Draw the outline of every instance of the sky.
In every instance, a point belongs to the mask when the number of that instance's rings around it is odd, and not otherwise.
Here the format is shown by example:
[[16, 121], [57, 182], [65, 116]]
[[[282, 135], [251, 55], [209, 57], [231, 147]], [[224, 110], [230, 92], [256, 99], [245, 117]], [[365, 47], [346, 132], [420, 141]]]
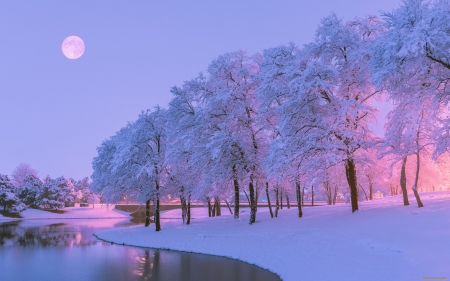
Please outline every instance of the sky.
[[[379, 15], [380, 11], [390, 11], [400, 4], [401, 0], [302, 0], [290, 1], [248, 0], [140, 1], [19, 1], [6, 0], [0, 2], [0, 98], [0, 174], [11, 174], [20, 163], [26, 163], [38, 170], [40, 178], [65, 176], [79, 179], [92, 174], [91, 161], [97, 155], [96, 147], [128, 123], [134, 121], [141, 111], [158, 105], [166, 107], [171, 98], [170, 88], [194, 77], [206, 69], [211, 61], [224, 53], [244, 49], [251, 53], [291, 42], [300, 46], [313, 40], [314, 33], [321, 19], [333, 12], [345, 20], [350, 20], [357, 16]], [[66, 59], [61, 50], [61, 45], [65, 37], [76, 35], [83, 39], [86, 49], [82, 57], [75, 60]]]

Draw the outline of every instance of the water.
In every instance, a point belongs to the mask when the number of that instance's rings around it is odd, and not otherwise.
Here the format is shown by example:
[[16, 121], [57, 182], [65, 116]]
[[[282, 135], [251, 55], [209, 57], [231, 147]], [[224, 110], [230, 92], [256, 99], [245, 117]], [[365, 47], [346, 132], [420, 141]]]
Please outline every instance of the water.
[[251, 280], [276, 281], [281, 280], [276, 275], [253, 265], [223, 257], [139, 248], [115, 245], [98, 240], [91, 234], [102, 229], [123, 226], [128, 223], [121, 220], [107, 220], [33, 220], [17, 222], [0, 223], [0, 281], [39, 280], [121, 280], [196, 281], [208, 280], [221, 281], [247, 281]]

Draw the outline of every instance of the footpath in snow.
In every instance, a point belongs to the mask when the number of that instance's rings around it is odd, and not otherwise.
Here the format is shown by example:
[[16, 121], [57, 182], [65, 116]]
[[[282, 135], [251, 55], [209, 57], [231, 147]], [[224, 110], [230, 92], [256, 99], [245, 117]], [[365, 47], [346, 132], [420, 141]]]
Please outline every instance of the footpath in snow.
[[5, 221], [22, 220], [35, 220], [58, 219], [96, 219], [119, 218], [128, 218], [128, 213], [123, 212], [113, 209], [114, 206], [109, 206], [109, 209], [105, 205], [101, 206], [95, 206], [95, 208], [89, 207], [69, 207], [63, 209], [64, 213], [62, 214], [52, 212], [29, 208], [19, 214], [23, 217], [21, 218], [15, 218], [5, 217], [0, 214], [0, 223]]
[[[155, 233], [153, 224], [147, 228], [140, 226], [123, 227], [102, 231], [95, 235], [101, 239], [127, 245], [184, 251], [230, 257], [254, 264], [278, 274], [284, 281], [311, 280], [363, 280], [367, 281], [392, 280], [450, 280], [450, 191], [421, 193], [421, 197], [425, 207], [419, 209], [413, 196], [409, 196], [411, 206], [402, 206], [402, 196], [389, 197], [368, 202], [360, 202], [360, 211], [351, 214], [350, 204], [304, 208], [304, 218], [297, 218], [297, 208], [280, 210], [278, 218], [271, 219], [267, 208], [258, 208], [256, 224], [248, 225], [249, 210], [244, 208], [238, 221], [224, 208], [221, 217], [207, 218], [207, 209], [199, 208], [193, 209], [193, 218], [191, 226], [182, 225], [181, 220], [162, 219], [162, 231]], [[162, 217], [171, 218], [180, 216], [180, 210], [166, 211]]]

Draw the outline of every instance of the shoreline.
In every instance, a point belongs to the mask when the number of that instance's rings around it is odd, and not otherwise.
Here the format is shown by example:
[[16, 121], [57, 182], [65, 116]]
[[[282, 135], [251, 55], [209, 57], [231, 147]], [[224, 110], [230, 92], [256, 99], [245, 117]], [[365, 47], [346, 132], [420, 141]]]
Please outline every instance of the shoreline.
[[[444, 276], [450, 279], [450, 269], [447, 262], [450, 258], [450, 228], [450, 192], [428, 192], [420, 194], [426, 207], [420, 209], [413, 205], [403, 207], [400, 195], [366, 202], [360, 202], [361, 210], [352, 214], [349, 205], [325, 206], [308, 209], [303, 218], [296, 218], [297, 208], [280, 210], [280, 217], [271, 219], [266, 208], [258, 208], [257, 223], [249, 225], [247, 220], [250, 213], [243, 211], [239, 220], [235, 220], [232, 215], [227, 214], [220, 217], [209, 218], [195, 213], [196, 221], [191, 225], [187, 226], [178, 221], [170, 221], [163, 224], [161, 232], [156, 232], [153, 227], [133, 226], [99, 231], [94, 234], [97, 239], [120, 245], [220, 256], [242, 261], [270, 271], [285, 281], [297, 280], [420, 280], [427, 276]], [[165, 212], [165, 215], [176, 216], [176, 210]]]

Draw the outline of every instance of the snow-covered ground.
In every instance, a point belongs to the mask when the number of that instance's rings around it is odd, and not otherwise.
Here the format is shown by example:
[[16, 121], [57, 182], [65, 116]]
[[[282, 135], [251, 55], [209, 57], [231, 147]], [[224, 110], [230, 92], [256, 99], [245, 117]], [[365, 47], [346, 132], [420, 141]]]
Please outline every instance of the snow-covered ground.
[[114, 209], [114, 206], [109, 206], [108, 209], [105, 205], [101, 206], [99, 205], [94, 208], [90, 207], [72, 207], [64, 208], [65, 213], [61, 214], [45, 211], [34, 209], [27, 209], [19, 214], [24, 218], [20, 219], [5, 217], [0, 214], [0, 222], [6, 221], [17, 220], [34, 220], [57, 219], [95, 219], [118, 218], [127, 218], [129, 213], [122, 212]]
[[[244, 209], [239, 220], [235, 220], [224, 207], [222, 217], [208, 218], [205, 208], [193, 209], [193, 220], [190, 226], [182, 225], [180, 220], [162, 220], [162, 232], [155, 232], [153, 227], [136, 226], [107, 230], [97, 233], [98, 238], [122, 244], [164, 249], [169, 249], [231, 257], [260, 266], [278, 274], [284, 281], [305, 280], [436, 280], [450, 280], [450, 191], [421, 193], [421, 197], [425, 207], [418, 209], [414, 199], [410, 196], [411, 206], [403, 206], [401, 196], [390, 197], [367, 202], [360, 202], [360, 212], [352, 214], [348, 205], [324, 206], [304, 209], [304, 218], [297, 218], [297, 208], [279, 210], [279, 218], [271, 219], [267, 208], [258, 208], [257, 223], [248, 225], [249, 209]], [[179, 217], [179, 210], [164, 212], [163, 218]]]

